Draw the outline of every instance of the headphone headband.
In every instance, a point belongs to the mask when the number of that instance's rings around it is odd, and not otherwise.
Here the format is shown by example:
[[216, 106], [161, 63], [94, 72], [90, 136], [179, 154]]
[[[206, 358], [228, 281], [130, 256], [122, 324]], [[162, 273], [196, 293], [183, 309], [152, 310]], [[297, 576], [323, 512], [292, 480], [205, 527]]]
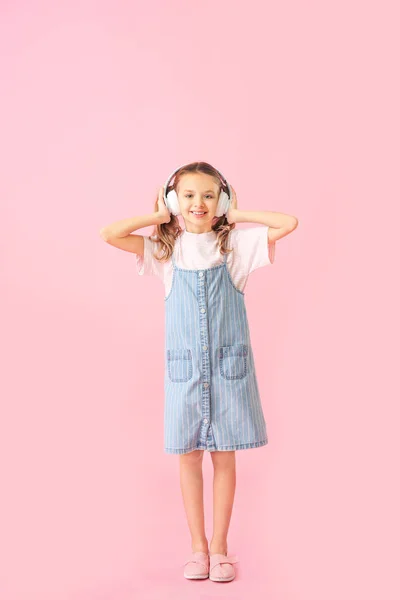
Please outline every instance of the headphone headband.
[[[173, 171], [171, 175], [168, 178], [164, 187], [164, 201], [166, 201], [166, 193], [171, 180], [174, 176], [182, 167], [186, 166], [186, 164], [183, 164]], [[226, 186], [228, 190], [228, 194], [230, 202], [232, 199], [232, 195], [231, 188], [227, 180], [226, 179], [219, 170], [214, 167], [215, 171], [216, 170], [220, 177], [222, 181]]]

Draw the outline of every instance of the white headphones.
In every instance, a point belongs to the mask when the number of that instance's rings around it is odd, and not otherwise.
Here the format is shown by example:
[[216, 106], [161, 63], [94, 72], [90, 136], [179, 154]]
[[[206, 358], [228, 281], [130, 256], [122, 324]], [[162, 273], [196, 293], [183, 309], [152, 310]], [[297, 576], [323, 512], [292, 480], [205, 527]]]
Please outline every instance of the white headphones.
[[[164, 201], [169, 211], [174, 215], [179, 215], [181, 214], [177, 195], [174, 189], [170, 190], [166, 195], [166, 191], [171, 180], [177, 171], [187, 165], [182, 165], [174, 170], [167, 180], [164, 189]], [[227, 194], [222, 188], [220, 193], [215, 216], [219, 217], [222, 216], [228, 212], [232, 198], [232, 193], [230, 185], [220, 171], [216, 170], [227, 187], [230, 194]]]

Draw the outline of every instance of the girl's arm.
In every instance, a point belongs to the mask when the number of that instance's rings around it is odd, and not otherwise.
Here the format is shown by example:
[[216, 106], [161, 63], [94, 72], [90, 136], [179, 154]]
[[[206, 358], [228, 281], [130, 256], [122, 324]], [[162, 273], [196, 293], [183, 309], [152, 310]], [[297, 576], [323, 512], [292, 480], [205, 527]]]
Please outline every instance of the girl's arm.
[[269, 227], [268, 234], [268, 240], [270, 243], [279, 240], [293, 231], [298, 226], [298, 219], [294, 216], [282, 213], [269, 211], [244, 211], [237, 208], [237, 199], [236, 194], [232, 186], [231, 187], [233, 196], [230, 210], [228, 211], [227, 216], [229, 223], [248, 222], [261, 224]]
[[144, 241], [142, 235], [131, 234], [134, 231], [149, 226], [169, 222], [171, 217], [163, 199], [163, 188], [160, 188], [157, 203], [158, 210], [156, 210], [152, 213], [121, 220], [104, 227], [100, 231], [100, 235], [104, 241], [111, 245], [123, 250], [142, 255], [144, 251]]
[[262, 224], [268, 226], [268, 241], [271, 243], [276, 241], [284, 237], [296, 229], [299, 220], [296, 217], [282, 213], [267, 211], [246, 211], [235, 209], [233, 215], [234, 221], [229, 222], [249, 222]]

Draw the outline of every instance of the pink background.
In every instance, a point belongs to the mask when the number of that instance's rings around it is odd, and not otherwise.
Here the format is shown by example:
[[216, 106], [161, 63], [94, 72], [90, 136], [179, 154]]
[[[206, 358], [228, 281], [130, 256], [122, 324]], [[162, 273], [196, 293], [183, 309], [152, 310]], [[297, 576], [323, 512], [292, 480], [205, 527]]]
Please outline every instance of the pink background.
[[[0, 600], [149, 600], [226, 599], [315, 600], [398, 598], [399, 491], [398, 276], [399, 159], [398, 16], [395, 2], [300, 2], [68, 1], [1, 2], [0, 24], [1, 238], [1, 325], [2, 351], [0, 445]], [[152, 212], [158, 188], [176, 166], [194, 160], [206, 160], [220, 169], [236, 189], [240, 209], [277, 211], [298, 216], [299, 228], [277, 243], [275, 264], [252, 273], [245, 293], [269, 439], [266, 448], [237, 452], [237, 489], [228, 545], [240, 558], [235, 581], [229, 584], [185, 581], [182, 566], [191, 545], [179, 488], [178, 458], [163, 453], [163, 287], [159, 280], [137, 276], [134, 255], [109, 247], [99, 236], [100, 228], [118, 219]], [[212, 535], [212, 466], [208, 453], [204, 458], [207, 535]]]

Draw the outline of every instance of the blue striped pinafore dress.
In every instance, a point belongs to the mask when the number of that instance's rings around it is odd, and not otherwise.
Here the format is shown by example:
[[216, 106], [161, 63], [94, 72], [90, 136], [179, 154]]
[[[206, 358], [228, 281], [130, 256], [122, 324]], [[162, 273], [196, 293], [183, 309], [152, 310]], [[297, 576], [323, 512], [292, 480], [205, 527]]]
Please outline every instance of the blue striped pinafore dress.
[[261, 404], [252, 351], [244, 294], [236, 288], [229, 274], [225, 256], [221, 264], [206, 269], [190, 270], [177, 267], [172, 253], [173, 274], [171, 290], [164, 299], [165, 308], [164, 449], [166, 453], [182, 454], [197, 450], [228, 451], [260, 447], [268, 443], [266, 425]]

